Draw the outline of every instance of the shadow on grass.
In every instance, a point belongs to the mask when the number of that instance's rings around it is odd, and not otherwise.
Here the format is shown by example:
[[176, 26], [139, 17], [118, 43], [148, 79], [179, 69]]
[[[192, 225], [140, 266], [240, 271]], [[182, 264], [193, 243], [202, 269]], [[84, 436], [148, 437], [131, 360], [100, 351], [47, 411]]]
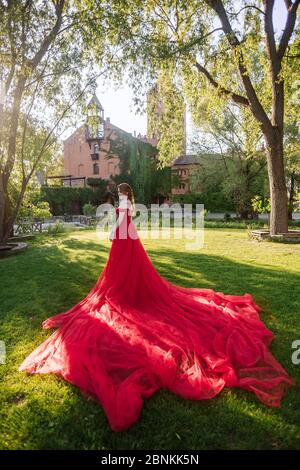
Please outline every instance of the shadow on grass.
[[[155, 251], [150, 249], [147, 251], [160, 274], [168, 278], [171, 282], [188, 287], [208, 287], [226, 294], [241, 295], [245, 293], [250, 293], [254, 296], [256, 301], [263, 309], [267, 313], [271, 313], [271, 309], [282, 309], [283, 306], [288, 307], [287, 303], [299, 298], [300, 292], [300, 274], [269, 268], [254, 265], [254, 266], [233, 261], [225, 257], [204, 254], [195, 252], [178, 251], [157, 248]], [[168, 258], [169, 262], [160, 261], [162, 256]], [[199, 286], [199, 275], [200, 274], [202, 282]], [[284, 285], [285, 290], [281, 289]]]

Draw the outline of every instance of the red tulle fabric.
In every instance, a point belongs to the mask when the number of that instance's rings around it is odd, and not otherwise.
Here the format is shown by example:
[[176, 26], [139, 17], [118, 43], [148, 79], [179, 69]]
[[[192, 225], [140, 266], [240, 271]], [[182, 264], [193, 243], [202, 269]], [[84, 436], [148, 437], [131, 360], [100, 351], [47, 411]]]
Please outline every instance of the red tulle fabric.
[[113, 241], [107, 263], [94, 287], [82, 301], [67, 311], [49, 318], [43, 322], [43, 328], [57, 328], [55, 332], [26, 358], [18, 370], [30, 373], [53, 373], [59, 375], [99, 401], [105, 412], [111, 427], [115, 431], [125, 430], [139, 419], [144, 397], [149, 397], [160, 388], [164, 388], [186, 399], [202, 400], [214, 397], [225, 387], [238, 387], [254, 392], [264, 404], [273, 407], [279, 406], [285, 389], [295, 383], [268, 349], [274, 335], [259, 318], [260, 307], [256, 304], [250, 294], [239, 295], [228, 295], [206, 288], [185, 288], [173, 284], [157, 273], [139, 238], [127, 208], [125, 215]]

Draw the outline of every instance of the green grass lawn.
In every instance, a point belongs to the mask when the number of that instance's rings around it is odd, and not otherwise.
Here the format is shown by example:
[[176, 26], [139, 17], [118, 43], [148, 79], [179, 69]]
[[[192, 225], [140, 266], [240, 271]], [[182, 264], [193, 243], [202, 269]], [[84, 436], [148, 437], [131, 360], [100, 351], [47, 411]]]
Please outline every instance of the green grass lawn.
[[5, 341], [7, 353], [6, 364], [0, 365], [1, 383], [1, 425], [0, 448], [5, 449], [184, 449], [300, 449], [300, 365], [293, 365], [291, 360], [293, 340], [300, 339], [300, 245], [277, 243], [262, 243], [249, 239], [245, 229], [206, 229], [205, 230], [205, 245], [203, 249], [185, 252], [181, 240], [145, 240], [144, 244], [154, 264], [161, 274], [174, 283], [190, 287], [207, 287], [229, 294], [241, 295], [247, 292], [253, 294], [255, 300], [263, 309], [262, 318], [276, 336], [271, 348], [275, 356], [296, 380], [298, 385], [288, 391], [280, 409], [270, 409], [260, 403], [254, 394], [238, 389], [225, 389], [216, 397], [207, 401], [185, 400], [165, 390], [161, 390], [145, 401], [140, 420], [127, 431], [120, 433], [111, 431], [101, 406], [93, 400], [84, 398], [76, 387], [53, 375], [29, 376], [18, 371], [18, 366], [31, 351], [50, 335], [52, 331], [42, 330], [41, 322], [50, 316], [68, 309], [83, 298], [94, 285], [107, 259], [110, 244], [99, 240], [94, 231], [72, 232], [53, 237], [42, 235], [33, 240], [25, 253], [0, 260], [0, 339]]

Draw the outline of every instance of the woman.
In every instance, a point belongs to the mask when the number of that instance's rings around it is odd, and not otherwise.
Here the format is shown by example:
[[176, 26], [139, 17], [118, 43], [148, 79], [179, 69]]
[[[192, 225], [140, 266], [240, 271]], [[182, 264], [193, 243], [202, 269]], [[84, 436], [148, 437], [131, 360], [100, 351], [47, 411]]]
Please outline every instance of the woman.
[[113, 431], [123, 431], [139, 419], [144, 397], [149, 397], [160, 388], [164, 388], [185, 398], [198, 400], [212, 398], [225, 387], [240, 387], [254, 392], [263, 403], [272, 407], [279, 406], [285, 389], [295, 383], [268, 350], [273, 337], [259, 317], [260, 308], [250, 294], [228, 295], [205, 288], [184, 288], [171, 283], [156, 271], [139, 238], [132, 220], [134, 202], [132, 188], [123, 182], [118, 187], [120, 202], [117, 212], [118, 218], [110, 236], [112, 243], [108, 261], [95, 286], [83, 300], [66, 312], [49, 318], [43, 322], [43, 328], [58, 328], [51, 336], [27, 357], [19, 369], [31, 373], [56, 373], [97, 399], [102, 405]]

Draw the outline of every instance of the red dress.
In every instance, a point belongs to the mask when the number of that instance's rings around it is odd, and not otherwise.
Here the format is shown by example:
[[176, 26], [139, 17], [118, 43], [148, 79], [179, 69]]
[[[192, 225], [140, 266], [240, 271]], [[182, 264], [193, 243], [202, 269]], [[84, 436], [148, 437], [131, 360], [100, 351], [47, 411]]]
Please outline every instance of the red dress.
[[[95, 286], [82, 301], [67, 311], [49, 318], [43, 322], [43, 328], [57, 328], [55, 332], [26, 358], [18, 370], [30, 373], [55, 373], [97, 399], [101, 403], [113, 431], [125, 430], [138, 420], [143, 404], [143, 398], [149, 397], [160, 388], [164, 388], [185, 398], [199, 400], [212, 398], [225, 387], [239, 387], [254, 392], [264, 404], [273, 407], [279, 406], [285, 389], [295, 383], [272, 355], [268, 348], [274, 336], [259, 318], [260, 309], [250, 294], [239, 295], [226, 295], [208, 288], [185, 288], [171, 283], [156, 271], [138, 236], [128, 209], [116, 209], [125, 211], [125, 215], [113, 241], [108, 260]], [[124, 233], [132, 235], [125, 239]]]

